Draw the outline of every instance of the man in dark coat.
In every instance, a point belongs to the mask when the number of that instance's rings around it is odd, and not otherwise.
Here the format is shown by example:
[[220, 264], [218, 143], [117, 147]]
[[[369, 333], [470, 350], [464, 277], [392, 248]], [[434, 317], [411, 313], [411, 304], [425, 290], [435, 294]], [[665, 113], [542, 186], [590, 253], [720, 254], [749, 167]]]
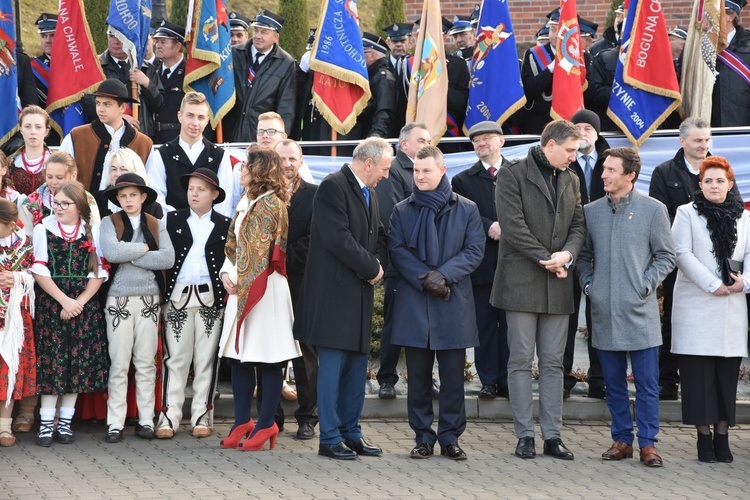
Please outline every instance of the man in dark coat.
[[[464, 376], [465, 349], [479, 344], [476, 320], [463, 312], [473, 307], [470, 275], [481, 263], [484, 251], [485, 235], [478, 209], [474, 203], [452, 192], [447, 178], [442, 152], [434, 146], [426, 146], [417, 153], [414, 164], [414, 191], [408, 198], [395, 206], [388, 241], [391, 261], [398, 274], [396, 284], [398, 299], [393, 306], [393, 343], [405, 347], [408, 376], [408, 394], [407, 403], [410, 426], [416, 434], [416, 445], [409, 455], [413, 458], [427, 458], [433, 454], [435, 442], [439, 442], [442, 455], [454, 460], [464, 460], [467, 456], [458, 444], [458, 439], [465, 429]], [[441, 384], [439, 398], [440, 414], [437, 434], [433, 429], [432, 370], [437, 357]]]
[[[411, 195], [413, 183], [413, 170], [414, 158], [419, 150], [423, 147], [431, 144], [431, 134], [424, 124], [417, 122], [412, 122], [402, 128], [399, 137], [399, 150], [392, 162], [388, 178], [379, 182], [376, 188], [380, 210], [380, 217], [387, 234], [389, 229], [391, 216], [394, 206]], [[383, 308], [384, 322], [381, 334], [380, 353], [380, 365], [377, 375], [377, 380], [380, 385], [378, 396], [382, 399], [394, 399], [396, 395], [395, 385], [399, 379], [396, 369], [401, 350], [401, 346], [391, 344], [392, 322], [392, 309], [394, 297], [396, 273], [392, 266], [387, 263], [385, 267], [384, 284], [384, 301]]]
[[[304, 180], [300, 174], [300, 168], [303, 162], [302, 149], [298, 143], [290, 139], [284, 139], [274, 147], [281, 158], [286, 177], [289, 178], [292, 195], [288, 208], [289, 225], [287, 241], [286, 262], [287, 277], [294, 308], [298, 302], [306, 265], [310, 241], [310, 229], [312, 218], [314, 196], [317, 190], [317, 186]], [[318, 364], [317, 350], [312, 346], [300, 341], [302, 356], [292, 359], [298, 400], [298, 408], [295, 412], [295, 417], [298, 423], [298, 430], [293, 437], [304, 440], [311, 439], [315, 436], [315, 426], [318, 422], [317, 409], [317, 386]]]
[[382, 178], [387, 177], [391, 162], [391, 146], [382, 138], [367, 138], [355, 148], [352, 162], [322, 181], [314, 198], [309, 251], [294, 327], [295, 339], [317, 347], [319, 359], [318, 388], [318, 410], [320, 430], [319, 455], [337, 459], [355, 459], [358, 455], [375, 456], [382, 454], [382, 450], [370, 444], [363, 438], [359, 421], [364, 402], [368, 352], [370, 347], [374, 293], [373, 285], [382, 280], [385, 245], [385, 233], [380, 222], [377, 194], [372, 190]]
[[523, 55], [521, 70], [522, 83], [527, 102], [519, 114], [524, 118], [518, 122], [524, 133], [539, 134], [547, 123], [552, 120], [550, 114], [552, 95], [552, 87], [555, 56], [553, 49], [558, 32], [559, 8], [548, 14], [549, 41], [543, 45], [532, 46]]
[[717, 76], [713, 92], [711, 125], [715, 127], [727, 127], [746, 126], [750, 125], [750, 92], [747, 81], [736, 71], [722, 61], [722, 56], [734, 56], [737, 60], [737, 65], [744, 65], [743, 71], [748, 69], [750, 65], [750, 33], [739, 24], [739, 15], [742, 8], [747, 4], [746, 0], [726, 1], [726, 9], [724, 14], [727, 22], [727, 38], [729, 45], [719, 56], [716, 66]]
[[547, 125], [541, 136], [541, 146], [532, 146], [527, 157], [499, 170], [496, 191], [496, 202], [501, 234], [498, 263], [491, 298], [493, 306], [506, 310], [510, 355], [508, 367], [508, 384], [516, 437], [520, 438], [515, 451], [516, 456], [526, 459], [536, 457], [532, 408], [532, 362], [536, 349], [539, 366], [539, 413], [545, 454], [559, 459], [572, 460], [574, 455], [565, 446], [560, 437], [562, 422], [563, 355], [566, 341], [569, 315], [573, 312], [573, 274], [570, 269], [584, 242], [585, 230], [578, 176], [567, 167], [575, 160], [581, 135], [575, 125], [565, 120], [556, 120]]
[[296, 61], [285, 51], [278, 46], [279, 34], [285, 20], [276, 14], [264, 9], [256, 17], [252, 25], [254, 29], [252, 40], [232, 48], [232, 53], [236, 95], [236, 103], [223, 122], [226, 128], [226, 139], [231, 142], [255, 142], [258, 115], [264, 112], [274, 111], [281, 115], [285, 123], [285, 130], [293, 130], [296, 96]]
[[[599, 135], [601, 124], [599, 116], [589, 110], [583, 110], [576, 112], [571, 118], [571, 122], [575, 124], [583, 136], [576, 154], [577, 161], [571, 163], [569, 167], [578, 175], [580, 186], [581, 202], [583, 206], [604, 196], [605, 192], [602, 177], [604, 158], [604, 153], [609, 147], [607, 141]], [[564, 398], [569, 398], [571, 390], [578, 382], [573, 372], [576, 334], [578, 330], [578, 321], [581, 299], [581, 291], [578, 280], [574, 280], [574, 298], [575, 312], [570, 315], [567, 340], [563, 359], [564, 375]], [[585, 314], [588, 333], [587, 342], [589, 362], [588, 379], [588, 398], [605, 399], [605, 388], [602, 370], [596, 351], [592, 346], [592, 336], [590, 302], [587, 296]]]
[[479, 332], [479, 348], [474, 351], [475, 366], [482, 385], [478, 398], [483, 399], [493, 399], [498, 395], [508, 398], [507, 365], [508, 361], [507, 330], [505, 311], [492, 306], [489, 301], [497, 263], [498, 251], [498, 241], [501, 235], [495, 202], [495, 179], [499, 170], [511, 164], [501, 155], [504, 139], [501, 128], [496, 122], [484, 121], [471, 126], [469, 135], [479, 160], [468, 169], [461, 172], [451, 179], [454, 192], [467, 198], [476, 203], [481, 217], [485, 238], [484, 257], [480, 265], [471, 275], [476, 321]]
[[618, 131], [618, 128], [606, 113], [609, 106], [609, 101], [612, 91], [619, 54], [620, 47], [618, 46], [600, 51], [593, 59], [588, 67], [587, 77], [588, 87], [584, 94], [584, 100], [586, 108], [594, 112], [600, 117], [601, 123], [601, 130], [606, 131]]
[[185, 40], [185, 29], [175, 24], [163, 20], [154, 35], [154, 51], [159, 62], [156, 63], [154, 73], [159, 85], [158, 89], [162, 97], [162, 106], [154, 111], [152, 136], [156, 144], [164, 144], [176, 138], [180, 135], [181, 126], [178, 119], [178, 114], [185, 94], [184, 90], [185, 62], [183, 55]]
[[388, 47], [382, 38], [367, 32], [363, 32], [363, 43], [365, 59], [367, 65], [370, 88], [372, 95], [366, 107], [358, 117], [357, 122], [350, 132], [340, 137], [343, 139], [361, 139], [373, 136], [386, 138], [394, 136], [396, 101], [396, 83], [395, 78], [389, 67], [386, 55]]

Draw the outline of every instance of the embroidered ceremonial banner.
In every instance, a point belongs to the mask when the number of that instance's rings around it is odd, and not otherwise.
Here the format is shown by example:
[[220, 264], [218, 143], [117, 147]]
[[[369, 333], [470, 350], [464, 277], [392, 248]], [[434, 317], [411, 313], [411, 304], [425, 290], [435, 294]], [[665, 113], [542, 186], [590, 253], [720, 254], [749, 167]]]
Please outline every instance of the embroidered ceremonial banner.
[[626, 0], [624, 6], [628, 12], [622, 29], [622, 42], [607, 114], [636, 146], [642, 144], [655, 129], [679, 106], [681, 99], [671, 54], [667, 30], [659, 0]]
[[329, 125], [340, 134], [346, 134], [355, 126], [358, 116], [366, 107], [371, 95], [359, 24], [356, 0], [330, 0], [324, 2], [315, 40], [310, 59], [310, 69], [315, 72], [313, 83], [313, 102]]
[[3, 107], [3, 111], [0, 115], [0, 143], [4, 143], [15, 131], [18, 125], [18, 80], [16, 54], [15, 25], [12, 2], [11, 0], [0, 0], [0, 94], [8, 105]]
[[681, 90], [682, 100], [680, 108], [680, 114], [685, 117], [701, 117], [710, 121], [712, 112], [712, 95], [716, 74], [717, 54], [727, 47], [727, 26], [724, 14], [725, 6], [724, 0], [697, 0], [694, 4], [689, 27], [687, 40], [683, 51], [682, 60]]
[[191, 0], [189, 5], [186, 34], [187, 52], [184, 86], [185, 91], [201, 92], [206, 96], [210, 109], [211, 124], [215, 129], [219, 122], [234, 105], [236, 95], [235, 93], [229, 23], [226, 0]]
[[575, 0], [561, 0], [561, 5], [557, 38], [555, 42], [556, 51], [552, 90], [552, 98], [550, 114], [554, 119], [570, 119], [576, 111], [584, 108], [583, 93], [586, 87], [586, 67], [580, 37], [580, 31]]
[[111, 0], [107, 23], [115, 36], [123, 45], [123, 50], [128, 56], [128, 60], [131, 68], [138, 68], [142, 66], [147, 45], [152, 13], [152, 0]]
[[82, 0], [60, 0], [57, 26], [56, 31], [61, 36], [55, 36], [52, 49], [50, 72], [52, 76], [49, 87], [47, 106], [47, 110], [51, 115], [54, 110], [62, 108], [80, 100], [84, 93], [96, 88], [105, 78], [96, 54], [83, 7]]
[[479, 122], [489, 120], [502, 125], [514, 112], [522, 107], [526, 101], [521, 80], [516, 43], [507, 0], [485, 0], [481, 9], [475, 46], [471, 65], [472, 71], [464, 130], [467, 135], [470, 127]]
[[425, 124], [432, 135], [434, 144], [438, 143], [446, 130], [447, 100], [448, 80], [442, 31], [442, 20], [439, 0], [424, 0], [420, 28], [414, 55], [414, 64], [409, 89], [406, 113], [406, 123], [417, 121]]

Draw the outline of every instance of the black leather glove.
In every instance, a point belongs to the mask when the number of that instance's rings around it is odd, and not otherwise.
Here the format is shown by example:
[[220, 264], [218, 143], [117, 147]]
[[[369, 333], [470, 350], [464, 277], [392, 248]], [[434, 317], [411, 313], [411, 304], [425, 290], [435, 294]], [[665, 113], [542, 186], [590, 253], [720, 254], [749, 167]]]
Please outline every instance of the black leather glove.
[[423, 290], [431, 295], [445, 300], [449, 300], [450, 294], [450, 289], [447, 284], [447, 281], [442, 273], [436, 270], [432, 270], [417, 277], [423, 281]]

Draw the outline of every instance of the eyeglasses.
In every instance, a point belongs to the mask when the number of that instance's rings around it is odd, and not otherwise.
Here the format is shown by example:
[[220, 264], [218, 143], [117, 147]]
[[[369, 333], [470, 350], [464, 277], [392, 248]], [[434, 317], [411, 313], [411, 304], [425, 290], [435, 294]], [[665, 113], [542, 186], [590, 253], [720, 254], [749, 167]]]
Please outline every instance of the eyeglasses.
[[264, 135], [273, 136], [280, 132], [276, 129], [270, 128], [268, 129], [257, 129], [257, 136], [262, 136]]
[[66, 210], [72, 205], [75, 203], [64, 201], [60, 202], [56, 201], [52, 201], [52, 206], [57, 209]]

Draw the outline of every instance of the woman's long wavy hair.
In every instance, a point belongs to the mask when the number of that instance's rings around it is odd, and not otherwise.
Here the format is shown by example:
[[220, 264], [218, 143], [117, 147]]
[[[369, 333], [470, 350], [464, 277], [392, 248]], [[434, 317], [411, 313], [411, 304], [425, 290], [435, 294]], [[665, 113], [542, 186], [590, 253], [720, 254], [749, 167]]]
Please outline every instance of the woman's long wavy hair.
[[251, 200], [257, 198], [264, 193], [270, 190], [274, 192], [283, 202], [288, 203], [291, 195], [288, 189], [289, 182], [285, 175], [283, 170], [280, 156], [272, 149], [255, 146], [252, 146], [247, 149], [247, 158], [244, 168], [248, 169], [250, 177], [250, 182], [246, 191], [247, 195]]

